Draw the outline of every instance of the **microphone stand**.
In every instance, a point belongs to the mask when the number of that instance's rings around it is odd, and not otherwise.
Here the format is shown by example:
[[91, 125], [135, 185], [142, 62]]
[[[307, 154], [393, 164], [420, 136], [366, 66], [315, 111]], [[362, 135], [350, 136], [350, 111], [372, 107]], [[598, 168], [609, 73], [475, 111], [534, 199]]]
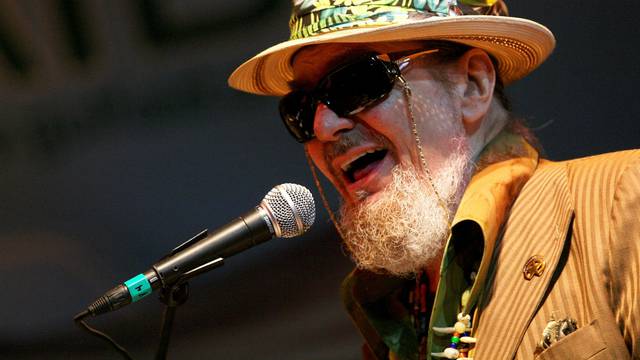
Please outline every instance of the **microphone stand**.
[[163, 318], [161, 332], [161, 336], [155, 359], [158, 360], [166, 360], [168, 349], [174, 319], [177, 307], [185, 303], [188, 298], [189, 292], [189, 286], [188, 282], [185, 282], [169, 287], [162, 288], [159, 299], [165, 306], [163, 314]]
[[156, 360], [166, 360], [168, 351], [169, 342], [171, 335], [174, 320], [177, 307], [183, 304], [187, 301], [189, 294], [189, 287], [188, 280], [196, 276], [221, 266], [224, 264], [222, 257], [210, 262], [184, 274], [180, 279], [173, 284], [161, 287], [159, 299], [165, 305], [163, 317], [160, 342], [155, 357]]

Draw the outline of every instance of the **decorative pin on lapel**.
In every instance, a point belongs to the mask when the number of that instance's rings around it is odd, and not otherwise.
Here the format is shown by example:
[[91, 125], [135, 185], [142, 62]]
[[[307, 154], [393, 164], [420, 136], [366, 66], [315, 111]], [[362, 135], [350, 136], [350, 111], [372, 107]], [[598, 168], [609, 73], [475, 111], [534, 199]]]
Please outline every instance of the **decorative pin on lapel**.
[[541, 255], [536, 255], [531, 257], [530, 257], [523, 267], [523, 273], [525, 280], [529, 281], [533, 279], [534, 275], [540, 277], [544, 272], [546, 265], [546, 263]]

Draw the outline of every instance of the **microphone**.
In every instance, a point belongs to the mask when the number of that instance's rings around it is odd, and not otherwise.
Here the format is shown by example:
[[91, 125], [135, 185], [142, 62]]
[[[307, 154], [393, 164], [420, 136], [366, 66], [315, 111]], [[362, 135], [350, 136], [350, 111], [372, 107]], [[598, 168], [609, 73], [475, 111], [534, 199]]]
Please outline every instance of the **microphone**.
[[298, 236], [308, 230], [315, 220], [315, 205], [311, 192], [302, 185], [286, 183], [276, 186], [270, 190], [258, 206], [210, 234], [205, 230], [176, 248], [166, 256], [158, 261], [148, 270], [111, 289], [87, 307], [87, 311], [93, 316], [112, 311], [139, 300], [160, 288], [178, 284], [223, 264], [223, 259], [234, 255], [270, 239], [274, 236], [288, 238]]

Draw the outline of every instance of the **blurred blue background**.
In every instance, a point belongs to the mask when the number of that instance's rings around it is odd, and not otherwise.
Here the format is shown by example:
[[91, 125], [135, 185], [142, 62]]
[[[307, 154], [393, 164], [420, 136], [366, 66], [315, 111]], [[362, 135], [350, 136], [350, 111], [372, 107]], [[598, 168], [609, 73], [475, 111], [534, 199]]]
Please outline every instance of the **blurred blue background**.
[[[74, 327], [71, 317], [104, 291], [147, 268], [170, 249], [205, 228], [215, 229], [258, 203], [272, 186], [285, 182], [301, 183], [316, 192], [301, 149], [278, 123], [277, 99], [244, 94], [228, 88], [225, 80], [235, 67], [261, 50], [288, 38], [289, 3], [285, 0], [0, 0], [0, 289], [0, 359], [118, 359], [112, 348]], [[228, 260], [225, 266], [192, 281], [190, 301], [178, 310], [169, 355], [179, 359], [219, 358], [230, 359], [358, 359], [361, 340], [339, 301], [339, 283], [352, 267], [318, 201], [317, 224], [302, 238], [272, 241]], [[548, 26], [558, 37], [558, 50], [537, 72], [507, 89], [518, 111], [535, 128], [549, 158], [558, 160], [639, 146], [640, 110], [635, 94], [640, 78], [637, 30], [632, 1], [543, 1], [509, 1], [512, 15], [534, 19]], [[158, 343], [162, 305], [153, 297], [89, 322], [117, 338], [137, 358], [152, 358]]]

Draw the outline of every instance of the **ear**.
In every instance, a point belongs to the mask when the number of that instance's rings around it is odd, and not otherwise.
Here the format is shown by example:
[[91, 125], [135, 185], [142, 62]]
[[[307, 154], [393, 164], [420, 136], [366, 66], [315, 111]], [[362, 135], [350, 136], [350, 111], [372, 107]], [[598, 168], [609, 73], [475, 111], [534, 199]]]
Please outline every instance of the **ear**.
[[490, 109], [496, 80], [495, 68], [489, 56], [485, 51], [476, 48], [468, 51], [457, 61], [458, 69], [460, 75], [457, 79], [457, 87], [461, 96], [461, 110], [463, 125], [468, 136], [473, 135], [480, 127]]

